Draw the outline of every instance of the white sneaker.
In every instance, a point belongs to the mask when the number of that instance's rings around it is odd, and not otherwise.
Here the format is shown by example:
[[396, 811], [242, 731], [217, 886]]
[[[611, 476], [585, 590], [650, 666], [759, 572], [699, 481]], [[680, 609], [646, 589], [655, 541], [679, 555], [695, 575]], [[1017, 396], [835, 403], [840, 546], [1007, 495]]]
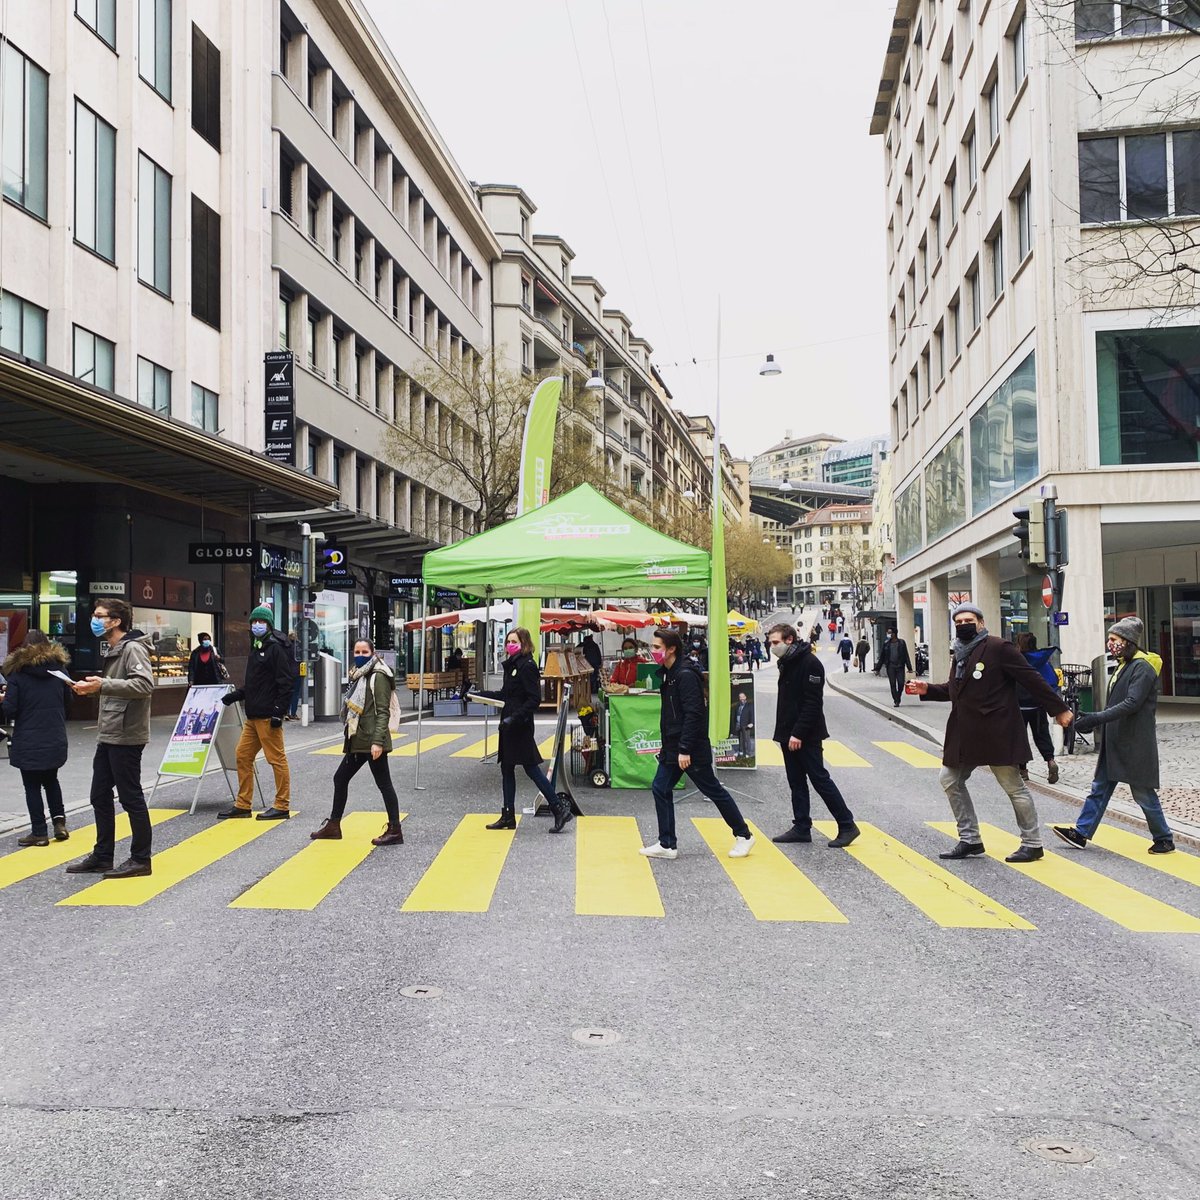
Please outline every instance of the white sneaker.
[[672, 860], [676, 860], [678, 853], [677, 849], [664, 847], [659, 842], [640, 848], [639, 853], [649, 858]]
[[747, 838], [736, 837], [733, 846], [728, 853], [728, 857], [733, 858], [744, 858], [749, 854], [755, 843], [754, 835]]

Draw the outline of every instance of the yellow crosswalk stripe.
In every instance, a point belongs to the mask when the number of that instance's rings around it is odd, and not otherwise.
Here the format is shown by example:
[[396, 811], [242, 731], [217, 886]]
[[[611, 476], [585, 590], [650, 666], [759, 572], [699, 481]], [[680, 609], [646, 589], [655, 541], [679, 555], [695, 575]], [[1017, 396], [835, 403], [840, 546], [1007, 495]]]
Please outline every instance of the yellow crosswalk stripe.
[[488, 831], [484, 826], [496, 818], [491, 814], [467, 814], [460, 822], [400, 908], [406, 912], [486, 912], [490, 905], [516, 831]]
[[[285, 910], [312, 910], [374, 850], [370, 840], [386, 826], [386, 817], [376, 812], [352, 812], [341, 818], [342, 840], [314, 840], [233, 901], [230, 908]], [[400, 813], [401, 821], [408, 815]]]
[[461, 739], [465, 735], [461, 733], [440, 733], [425, 736], [421, 738], [419, 743], [415, 741], [392, 751], [392, 756], [403, 757], [416, 757], [419, 748], [421, 754]]
[[[71, 830], [71, 839], [61, 842], [51, 841], [49, 846], [24, 848], [0, 858], [0, 890], [42, 872], [65, 865], [73, 860], [84, 857], [93, 848], [96, 830], [94, 823]], [[150, 808], [149, 812], [151, 823], [156, 826], [187, 811], [180, 809], [160, 809]], [[116, 819], [116, 839], [120, 841], [130, 836], [129, 818], [122, 812]]]
[[498, 734], [492, 733], [483, 740], [453, 752], [450, 757], [459, 758], [467, 758], [479, 760], [488, 755], [494, 754], [498, 748]]
[[227, 819], [211, 826], [154, 856], [152, 876], [121, 880], [102, 880], [57, 903], [64, 906], [140, 906], [220, 859], [282, 824], [278, 821], [259, 821], [252, 819]]
[[762, 921], [847, 923], [847, 919], [814, 883], [754, 825], [749, 826], [757, 842], [749, 856], [743, 859], [729, 859], [728, 852], [734, 841], [729, 829], [721, 818], [691, 818], [693, 823], [728, 875], [756, 919]]
[[755, 748], [757, 766], [783, 767], [783, 758], [780, 746], [772, 740], [761, 739], [756, 741]]
[[1101, 825], [1091, 840], [1095, 845], [1163, 873], [1200, 887], [1200, 857], [1179, 851], [1165, 855], [1150, 855], [1148, 851], [1151, 841], [1130, 831], [1111, 826]]
[[938, 768], [942, 765], [940, 759], [924, 750], [901, 741], [875, 741], [873, 744], [914, 767], [930, 769]]
[[538, 746], [539, 752], [544, 759], [548, 760], [552, 754], [556, 738], [554, 734], [552, 736], [542, 741]]
[[871, 763], [840, 742], [832, 739], [824, 741], [823, 748], [826, 767], [841, 768], [871, 767]]
[[664, 909], [649, 860], [637, 852], [643, 844], [636, 819], [630, 816], [590, 816], [576, 823], [576, 914], [583, 915], [637, 917], [664, 917]]
[[[1029, 864], [1006, 864], [1014, 870], [1133, 932], [1200, 933], [1200, 919], [1146, 895], [1061, 855], [1047, 852], [1042, 860]], [[995, 826], [981, 823], [980, 832], [990, 858], [1001, 861], [1019, 846], [1019, 838]], [[929, 822], [933, 828], [954, 838], [958, 836], [955, 824], [948, 822]]]
[[[1034, 926], [1018, 915], [963, 881], [947, 870], [867, 822], [857, 821], [862, 835], [845, 851], [943, 928], [1006, 929], [1033, 930]], [[813, 826], [826, 836], [833, 838], [837, 832], [836, 822], [818, 820]]]

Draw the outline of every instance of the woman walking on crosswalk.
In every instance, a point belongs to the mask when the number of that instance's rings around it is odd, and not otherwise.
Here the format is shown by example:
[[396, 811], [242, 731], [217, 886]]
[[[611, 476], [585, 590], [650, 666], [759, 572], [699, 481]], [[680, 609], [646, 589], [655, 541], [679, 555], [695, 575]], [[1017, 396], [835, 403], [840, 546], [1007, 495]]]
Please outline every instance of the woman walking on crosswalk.
[[391, 671], [378, 655], [370, 639], [359, 639], [354, 645], [354, 664], [349, 673], [350, 684], [343, 706], [344, 756], [334, 776], [334, 794], [331, 815], [310, 837], [315, 840], [338, 840], [342, 838], [341, 821], [345, 812], [350, 781], [364, 765], [368, 765], [382, 797], [387, 814], [387, 824], [382, 833], [371, 841], [376, 847], [403, 844], [398, 798], [390, 776], [388, 758], [392, 745], [389, 717], [394, 689], [394, 678]]
[[541, 766], [543, 760], [535, 739], [534, 718], [541, 701], [540, 672], [535, 658], [532, 637], [526, 628], [516, 627], [507, 634], [505, 647], [506, 659], [503, 669], [503, 686], [498, 692], [483, 692], [478, 694], [503, 702], [498, 738], [502, 783], [502, 810], [498, 819], [486, 827], [495, 830], [511, 830], [516, 828], [515, 807], [516, 786], [515, 769], [520, 766], [546, 799], [554, 816], [554, 826], [547, 832], [560, 833], [573, 816], [570, 803], [559, 799]]

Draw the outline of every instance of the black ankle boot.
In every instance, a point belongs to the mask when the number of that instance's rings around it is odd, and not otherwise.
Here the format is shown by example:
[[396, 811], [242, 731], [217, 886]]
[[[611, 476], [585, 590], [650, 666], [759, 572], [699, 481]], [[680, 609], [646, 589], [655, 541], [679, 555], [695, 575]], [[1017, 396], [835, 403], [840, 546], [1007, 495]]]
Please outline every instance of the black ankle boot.
[[515, 811], [505, 809], [500, 815], [496, 821], [486, 825], [485, 828], [491, 830], [516, 830]]
[[551, 804], [551, 809], [554, 819], [553, 827], [548, 832], [556, 834], [561, 833], [565, 827], [575, 816], [569, 801], [560, 795]]

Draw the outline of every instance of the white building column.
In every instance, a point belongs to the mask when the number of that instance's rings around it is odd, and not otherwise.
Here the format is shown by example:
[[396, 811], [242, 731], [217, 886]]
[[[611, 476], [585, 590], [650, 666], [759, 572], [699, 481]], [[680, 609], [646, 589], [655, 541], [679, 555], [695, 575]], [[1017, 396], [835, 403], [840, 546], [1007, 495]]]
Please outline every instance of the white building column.
[[930, 659], [930, 679], [939, 682], [949, 678], [951, 665], [950, 644], [949, 598], [948, 575], [932, 576], [928, 580], [927, 591], [929, 599], [926, 636], [929, 645]]
[[1102, 530], [1099, 506], [1071, 506], [1067, 512], [1070, 563], [1064, 570], [1062, 607], [1069, 615], [1069, 624], [1059, 630], [1061, 651], [1060, 661], [1075, 664], [1089, 664], [1095, 656], [1103, 652], [1105, 643], [1103, 566], [1102, 559]]
[[915, 625], [913, 590], [908, 589], [896, 592], [896, 600], [897, 618], [896, 622], [897, 636], [906, 640], [913, 638]]
[[974, 559], [971, 564], [971, 588], [972, 602], [984, 612], [984, 623], [993, 635], [1002, 636], [1001, 630], [1000, 595], [998, 564], [998, 557], [993, 555]]

